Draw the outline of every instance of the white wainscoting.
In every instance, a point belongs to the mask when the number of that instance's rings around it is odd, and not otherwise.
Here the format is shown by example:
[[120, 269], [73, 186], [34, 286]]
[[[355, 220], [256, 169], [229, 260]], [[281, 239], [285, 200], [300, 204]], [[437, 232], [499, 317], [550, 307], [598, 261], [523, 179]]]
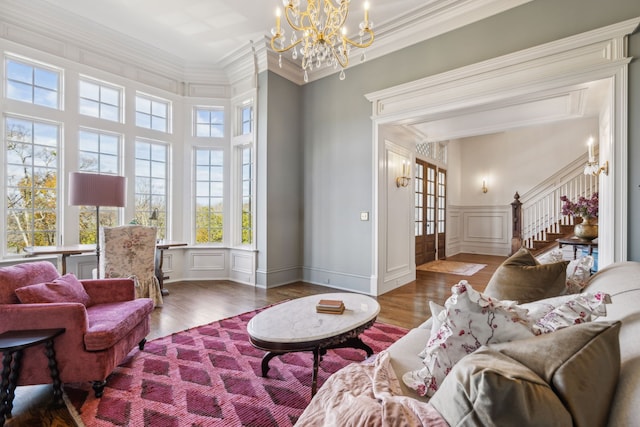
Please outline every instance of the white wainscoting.
[[490, 255], [507, 256], [511, 251], [511, 206], [449, 206], [447, 221], [447, 255], [454, 255], [458, 253], [474, 253]]

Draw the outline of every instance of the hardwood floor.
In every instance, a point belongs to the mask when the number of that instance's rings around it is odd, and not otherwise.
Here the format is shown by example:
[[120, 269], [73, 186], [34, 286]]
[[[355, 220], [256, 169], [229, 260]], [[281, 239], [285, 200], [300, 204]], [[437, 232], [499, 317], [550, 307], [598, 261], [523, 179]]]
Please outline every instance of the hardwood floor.
[[[151, 319], [151, 330], [149, 340], [252, 310], [288, 299], [329, 292], [336, 292], [337, 289], [300, 282], [266, 290], [255, 288], [228, 281], [191, 281], [164, 284], [169, 293], [164, 299], [164, 307], [154, 310]], [[430, 316], [429, 300], [442, 304], [450, 294], [450, 287], [462, 280], [467, 280], [477, 291], [483, 291], [495, 270], [506, 257], [469, 254], [460, 254], [447, 258], [454, 261], [480, 263], [488, 265], [471, 277], [442, 273], [417, 271], [417, 280], [376, 298], [382, 308], [377, 320], [409, 329], [419, 325]], [[52, 408], [52, 390], [50, 385], [18, 387], [14, 404], [13, 417], [4, 424], [9, 427], [22, 426], [46, 426], [51, 427], [74, 426], [73, 419], [65, 409]]]

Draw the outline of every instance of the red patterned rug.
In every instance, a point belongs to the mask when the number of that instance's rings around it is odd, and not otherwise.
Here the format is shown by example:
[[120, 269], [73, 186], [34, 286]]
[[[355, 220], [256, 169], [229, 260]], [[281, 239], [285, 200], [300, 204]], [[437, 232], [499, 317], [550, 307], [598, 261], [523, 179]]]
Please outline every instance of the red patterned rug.
[[[285, 354], [271, 360], [268, 378], [261, 377], [261, 360], [264, 352], [254, 348], [249, 342], [246, 328], [247, 322], [262, 309], [198, 327], [148, 342], [143, 351], [133, 350], [109, 378], [102, 399], [96, 399], [89, 384], [65, 384], [66, 400], [81, 422], [88, 426], [146, 426], [161, 427], [184, 426], [251, 426], [256, 427], [279, 426], [293, 426], [310, 400], [313, 358], [310, 352]], [[367, 355], [361, 350], [349, 349], [329, 350], [321, 362], [318, 377], [318, 386], [322, 385], [329, 375], [350, 363], [362, 361]], [[405, 334], [408, 330], [387, 324], [377, 323], [361, 335], [362, 340], [377, 353]]]

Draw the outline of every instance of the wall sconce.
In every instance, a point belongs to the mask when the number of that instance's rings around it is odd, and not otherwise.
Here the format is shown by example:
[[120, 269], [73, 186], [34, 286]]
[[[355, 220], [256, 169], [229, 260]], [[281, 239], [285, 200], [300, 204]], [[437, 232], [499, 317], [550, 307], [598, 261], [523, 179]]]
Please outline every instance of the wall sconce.
[[487, 193], [488, 191], [488, 187], [486, 185], [486, 179], [483, 179], [482, 183], [482, 187], [481, 189], [483, 193]]
[[596, 161], [593, 149], [593, 138], [591, 137], [588, 141], [588, 155], [589, 159], [584, 169], [584, 175], [588, 175], [597, 176], [604, 172], [605, 175], [608, 175], [609, 165], [607, 160], [601, 167], [597, 161]]
[[398, 188], [401, 187], [407, 187], [409, 184], [411, 178], [410, 177], [410, 166], [404, 161], [403, 160], [402, 169], [402, 175], [397, 177], [396, 178], [396, 184]]

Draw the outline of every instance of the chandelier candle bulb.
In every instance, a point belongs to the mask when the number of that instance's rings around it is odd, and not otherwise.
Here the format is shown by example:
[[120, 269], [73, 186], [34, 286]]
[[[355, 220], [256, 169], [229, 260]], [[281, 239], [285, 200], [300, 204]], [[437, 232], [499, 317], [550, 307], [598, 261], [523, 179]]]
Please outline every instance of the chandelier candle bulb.
[[365, 25], [367, 25], [369, 20], [369, 4], [370, 3], [366, 2], [364, 4], [364, 19]]
[[277, 8], [276, 11], [276, 30], [277, 34], [281, 34], [281, 12], [280, 8]]

